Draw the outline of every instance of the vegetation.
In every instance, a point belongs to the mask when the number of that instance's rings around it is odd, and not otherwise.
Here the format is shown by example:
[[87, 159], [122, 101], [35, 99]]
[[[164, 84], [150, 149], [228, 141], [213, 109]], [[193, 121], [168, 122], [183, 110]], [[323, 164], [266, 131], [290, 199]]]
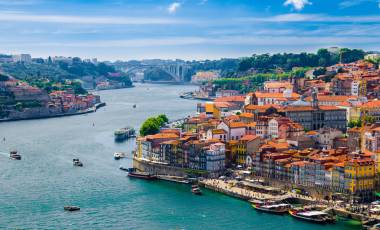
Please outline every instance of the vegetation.
[[290, 77], [301, 78], [305, 76], [305, 73], [311, 68], [294, 68], [294, 70], [287, 73], [278, 73], [280, 74], [272, 73], [261, 73], [248, 76], [244, 77], [232, 78], [222, 78], [212, 81], [216, 88], [232, 90], [237, 90], [241, 92], [241, 93], [245, 93], [256, 90], [258, 88], [262, 87], [264, 82], [270, 80], [275, 80], [277, 81], [286, 80]]
[[330, 66], [336, 64], [341, 60], [343, 63], [347, 63], [356, 61], [363, 58], [365, 54], [363, 50], [343, 48], [337, 53], [332, 53], [325, 49], [319, 49], [316, 54], [312, 53], [305, 53], [305, 52], [298, 54], [287, 53], [270, 55], [271, 54], [254, 55], [251, 57], [242, 59], [239, 65], [239, 71], [246, 71], [253, 68], [259, 71], [266, 71], [272, 69], [281, 68], [285, 70], [290, 70], [294, 67], [315, 67], [319, 66], [324, 67]]
[[162, 114], [156, 117], [151, 117], [146, 120], [143, 124], [140, 129], [140, 135], [143, 136], [157, 134], [160, 130], [160, 129], [164, 124], [168, 122], [168, 119], [166, 115]]
[[109, 74], [116, 72], [115, 67], [102, 63], [96, 64], [88, 62], [83, 61], [79, 58], [73, 58], [71, 62], [63, 61], [59, 61], [53, 62], [50, 56], [47, 61], [40, 59], [37, 60], [32, 63], [24, 63], [20, 62], [14, 63], [3, 63], [1, 66], [3, 72], [8, 74], [18, 79], [25, 80], [29, 82], [40, 79], [48, 79], [55, 82], [59, 82], [63, 81], [67, 79], [81, 79], [87, 76], [98, 77], [102, 76], [107, 78], [111, 80], [123, 82], [127, 87], [133, 84], [128, 76], [123, 76], [114, 77]]

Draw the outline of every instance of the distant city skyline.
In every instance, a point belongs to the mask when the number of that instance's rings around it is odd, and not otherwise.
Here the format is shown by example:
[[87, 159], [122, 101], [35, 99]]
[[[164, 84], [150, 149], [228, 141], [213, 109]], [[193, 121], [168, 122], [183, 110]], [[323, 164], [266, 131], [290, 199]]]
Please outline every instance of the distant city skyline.
[[318, 49], [334, 46], [365, 49], [373, 51], [380, 50], [379, 38], [380, 6], [379, 0], [236, 0], [154, 0], [131, 1], [123, 0], [69, 0], [65, 1], [51, 0], [0, 0], [0, 53], [11, 54], [29, 53], [34, 57], [61, 56], [78, 56], [82, 58], [97, 58], [101, 60], [109, 60], [174, 59], [195, 60], [244, 57], [257, 53], [295, 52], [314, 52]]

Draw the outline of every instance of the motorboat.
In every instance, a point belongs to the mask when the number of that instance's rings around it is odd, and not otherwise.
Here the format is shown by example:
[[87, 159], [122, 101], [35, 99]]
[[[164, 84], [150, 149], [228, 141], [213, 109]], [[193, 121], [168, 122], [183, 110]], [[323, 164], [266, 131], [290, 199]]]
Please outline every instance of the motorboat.
[[196, 195], [202, 195], [202, 191], [200, 189], [198, 185], [192, 185], [191, 190], [192, 193]]
[[114, 159], [117, 160], [118, 160], [125, 157], [125, 153], [121, 152], [115, 152], [114, 155]]
[[21, 155], [17, 153], [19, 152], [15, 151], [11, 151], [9, 157], [14, 160], [21, 160]]
[[64, 206], [64, 210], [67, 211], [71, 211], [69, 212], [75, 211], [79, 211], [80, 209], [80, 207], [76, 206]]
[[73, 165], [79, 167], [83, 167], [83, 163], [78, 159], [73, 159]]

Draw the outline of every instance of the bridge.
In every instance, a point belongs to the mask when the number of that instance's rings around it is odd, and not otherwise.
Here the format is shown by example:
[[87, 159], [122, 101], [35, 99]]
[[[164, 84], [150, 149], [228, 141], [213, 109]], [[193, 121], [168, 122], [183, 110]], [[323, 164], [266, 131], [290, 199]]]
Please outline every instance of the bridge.
[[170, 75], [174, 82], [183, 82], [191, 69], [189, 65], [185, 64], [178, 64], [172, 63], [174, 64], [168, 64], [148, 65], [139, 65], [128, 67], [126, 67], [123, 69], [125, 73], [130, 74], [143, 73], [147, 70], [152, 69], [159, 69]]

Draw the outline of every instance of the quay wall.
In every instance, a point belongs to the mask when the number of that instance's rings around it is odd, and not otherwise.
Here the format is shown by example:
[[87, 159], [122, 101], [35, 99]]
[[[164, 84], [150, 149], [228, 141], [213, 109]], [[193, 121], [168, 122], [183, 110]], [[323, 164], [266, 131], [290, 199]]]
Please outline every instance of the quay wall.
[[133, 161], [133, 167], [140, 171], [148, 172], [152, 174], [159, 175], [167, 175], [180, 177], [184, 177], [187, 175], [186, 174], [183, 168], [181, 168], [165, 165], [156, 164], [134, 158]]

